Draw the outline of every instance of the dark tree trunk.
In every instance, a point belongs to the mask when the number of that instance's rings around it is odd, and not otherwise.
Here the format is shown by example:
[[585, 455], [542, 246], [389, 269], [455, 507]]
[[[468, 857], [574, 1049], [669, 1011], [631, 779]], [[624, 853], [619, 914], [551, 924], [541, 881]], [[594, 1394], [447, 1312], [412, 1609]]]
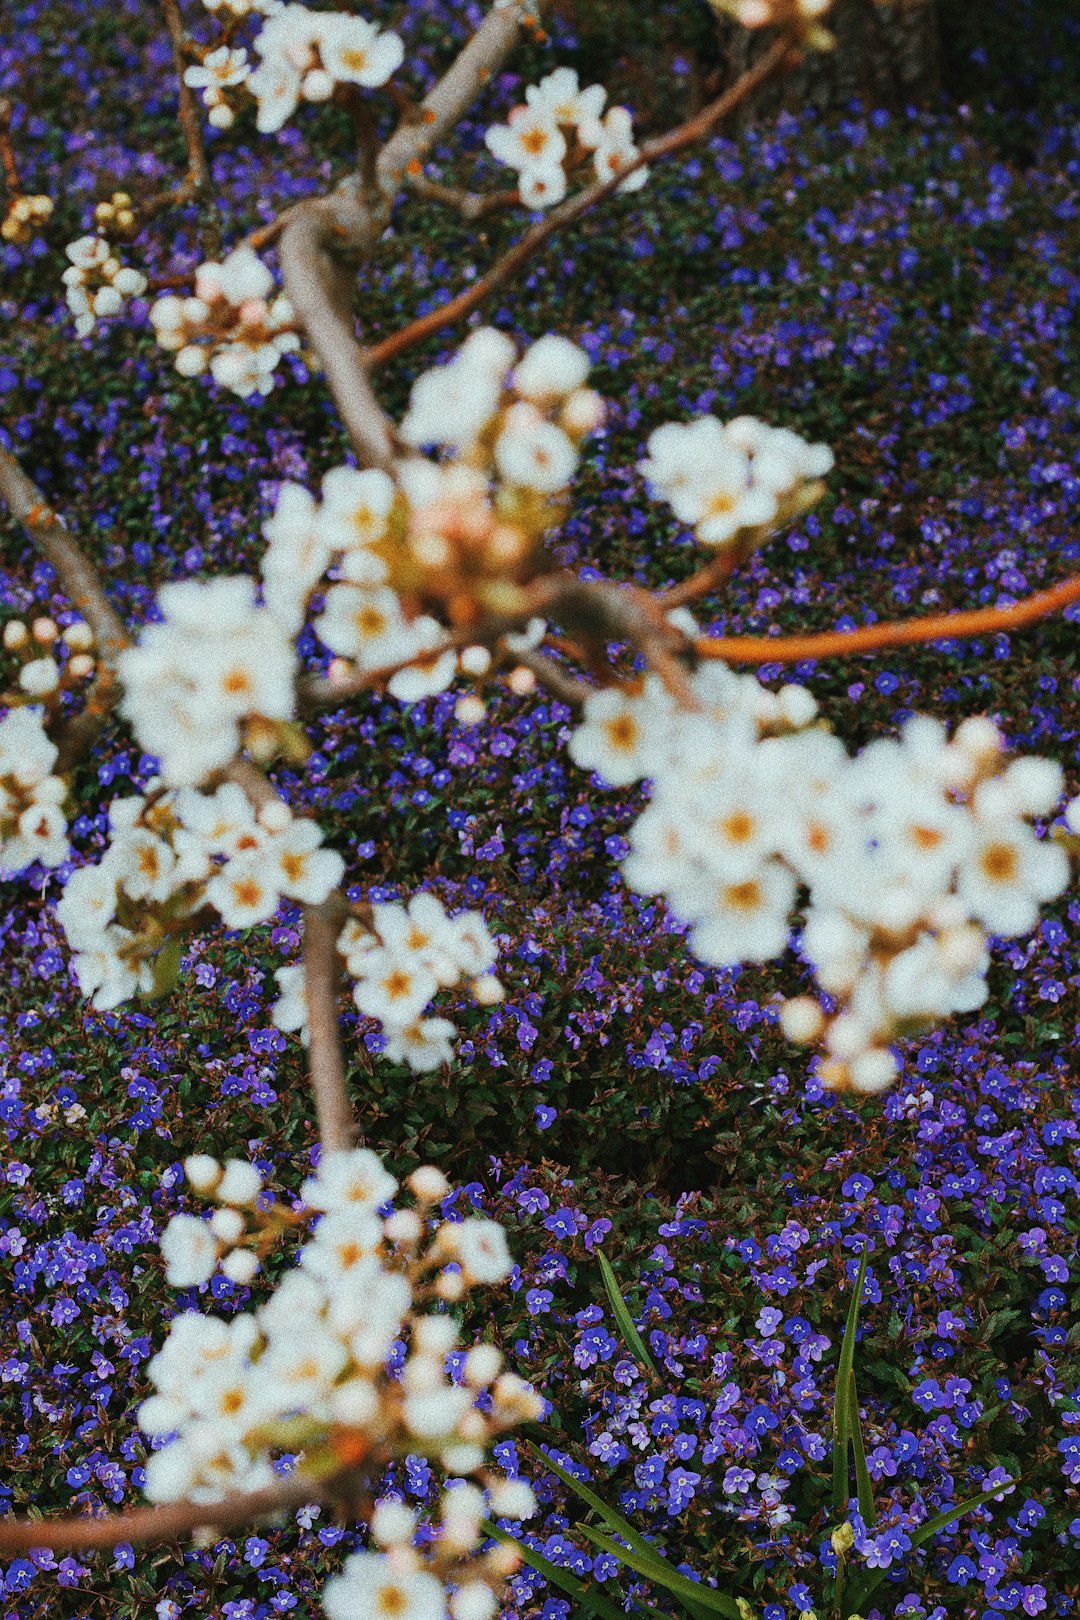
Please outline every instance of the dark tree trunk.
[[[936, 0], [837, 0], [824, 20], [837, 42], [832, 52], [813, 52], [783, 84], [768, 87], [742, 114], [743, 125], [780, 110], [810, 106], [820, 111], [838, 110], [857, 98], [869, 106], [898, 111], [936, 98], [942, 87], [941, 56]], [[727, 63], [727, 78], [733, 82], [766, 46], [763, 36], [722, 19], [718, 24]]]

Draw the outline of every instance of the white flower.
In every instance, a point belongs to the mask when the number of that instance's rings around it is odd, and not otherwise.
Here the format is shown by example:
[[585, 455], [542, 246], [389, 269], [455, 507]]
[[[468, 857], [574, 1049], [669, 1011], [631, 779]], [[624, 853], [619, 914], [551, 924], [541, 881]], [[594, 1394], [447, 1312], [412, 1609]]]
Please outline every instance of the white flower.
[[380, 949], [370, 953], [364, 960], [364, 975], [354, 986], [353, 996], [359, 1011], [384, 1023], [404, 1027], [414, 1024], [439, 989], [435, 977], [421, 959], [411, 955]]
[[241, 1207], [254, 1207], [262, 1187], [262, 1178], [255, 1166], [244, 1160], [230, 1159], [225, 1161], [223, 1175], [213, 1194], [219, 1203]]
[[507, 373], [515, 361], [517, 352], [514, 342], [508, 335], [492, 327], [478, 327], [469, 334], [459, 349], [455, 359], [459, 363], [485, 371], [503, 383]]
[[290, 63], [278, 57], [271, 57], [263, 61], [247, 80], [248, 88], [258, 100], [257, 127], [261, 133], [271, 133], [281, 129], [297, 107], [300, 98], [301, 76]]
[[[586, 118], [579, 127], [579, 137], [583, 144], [594, 151], [594, 166], [599, 181], [609, 181], [625, 169], [638, 157], [638, 149], [633, 141], [631, 115], [625, 107], [612, 106], [602, 118]], [[649, 171], [645, 165], [628, 174], [618, 188], [619, 192], [640, 190], [647, 182]]]
[[281, 57], [267, 57], [265, 62], [261, 62], [248, 80], [248, 88], [259, 103], [255, 127], [263, 134], [271, 134], [280, 129], [296, 110], [300, 97], [300, 75], [295, 67]]
[[497, 948], [481, 914], [477, 912], [466, 912], [458, 915], [452, 919], [453, 933], [452, 955], [463, 973], [471, 977], [486, 973], [493, 965], [497, 956]]
[[459, 356], [448, 364], [430, 369], [418, 377], [411, 390], [409, 409], [401, 424], [400, 433], [405, 442], [416, 447], [431, 445], [463, 450], [472, 445], [493, 417], [498, 407], [501, 390], [500, 377], [483, 367], [462, 362]]
[[566, 154], [566, 142], [547, 107], [521, 105], [512, 109], [505, 125], [493, 125], [485, 133], [485, 145], [499, 161], [518, 170], [546, 168], [561, 164]]
[[355, 1206], [373, 1210], [389, 1200], [397, 1190], [398, 1182], [385, 1168], [378, 1156], [368, 1149], [361, 1148], [350, 1151], [333, 1151], [324, 1153], [320, 1159], [316, 1176], [303, 1184], [302, 1193], [305, 1200], [312, 1208], [329, 1211]]
[[161, 1251], [167, 1266], [166, 1280], [172, 1287], [187, 1288], [208, 1281], [217, 1266], [218, 1244], [207, 1223], [193, 1215], [179, 1214], [171, 1218], [160, 1240]]
[[600, 84], [594, 84], [583, 90], [579, 88], [578, 74], [572, 69], [565, 66], [556, 69], [537, 84], [525, 87], [526, 103], [539, 115], [562, 127], [576, 127], [588, 121], [598, 120], [601, 116], [606, 98], [606, 92]]
[[714, 966], [729, 966], [745, 961], [764, 961], [781, 955], [788, 942], [788, 914], [795, 900], [796, 886], [794, 875], [776, 861], [770, 861], [748, 876], [733, 882], [721, 880], [699, 885], [688, 883], [673, 890], [672, 901], [677, 912], [684, 916], [698, 915], [690, 941], [695, 955]]
[[388, 1028], [384, 1054], [388, 1061], [407, 1064], [416, 1072], [429, 1072], [452, 1061], [455, 1026], [444, 1018], [425, 1018], [412, 1025], [402, 1028], [394, 1027]]
[[71, 853], [67, 837], [67, 824], [63, 814], [56, 803], [36, 802], [23, 811], [17, 822], [17, 837], [5, 852], [0, 845], [0, 865], [6, 864], [16, 852], [14, 864], [17, 869], [35, 862], [50, 868], [61, 865]]
[[231, 860], [207, 885], [206, 898], [219, 912], [227, 928], [242, 929], [269, 920], [277, 909], [281, 893], [267, 878], [264, 859], [257, 855], [248, 855]]
[[359, 17], [331, 16], [324, 20], [320, 33], [319, 49], [324, 68], [335, 81], [355, 83], [369, 89], [384, 85], [404, 60], [404, 45], [399, 36], [392, 32], [380, 32], [374, 25]]
[[956, 889], [975, 917], [996, 935], [1013, 936], [1028, 932], [1036, 925], [1039, 903], [1055, 898], [1066, 888], [1069, 875], [1068, 857], [1059, 845], [1037, 840], [1028, 826], [1004, 821], [979, 826], [971, 854], [961, 867]]
[[406, 627], [391, 655], [391, 662], [411, 657], [412, 662], [406, 667], [397, 671], [387, 683], [387, 690], [401, 702], [412, 703], [445, 690], [452, 682], [457, 670], [457, 655], [453, 648], [437, 651], [445, 645], [445, 632], [435, 619], [423, 614]]
[[284, 482], [280, 488], [273, 515], [264, 526], [263, 532], [269, 543], [261, 568], [266, 604], [287, 631], [294, 633], [302, 626], [307, 597], [330, 565], [332, 549], [320, 528], [315, 502], [309, 492], [294, 482]]
[[557, 204], [566, 196], [567, 180], [565, 171], [560, 164], [531, 165], [519, 171], [518, 184], [519, 197], [523, 205], [531, 211], [539, 211]]
[[320, 905], [340, 881], [344, 871], [344, 861], [337, 852], [321, 848], [322, 832], [315, 822], [305, 817], [298, 817], [283, 831], [271, 839], [264, 852], [268, 882], [289, 897], [310, 905]]
[[473, 1281], [490, 1284], [504, 1280], [510, 1274], [511, 1262], [504, 1229], [497, 1222], [476, 1218], [470, 1218], [455, 1224], [448, 1223], [441, 1229], [464, 1273]]
[[274, 971], [280, 996], [271, 1009], [271, 1020], [276, 1028], [285, 1032], [299, 1032], [302, 1043], [308, 1044], [308, 1012], [303, 965], [289, 965]]
[[384, 1555], [369, 1552], [353, 1554], [346, 1560], [342, 1574], [327, 1581], [321, 1593], [321, 1600], [329, 1620], [446, 1620], [446, 1594], [441, 1582], [434, 1575], [420, 1571], [399, 1572]]
[[474, 1580], [459, 1586], [450, 1599], [450, 1612], [453, 1620], [490, 1620], [499, 1608], [499, 1599], [490, 1586], [484, 1581]]
[[199, 840], [208, 854], [236, 855], [256, 852], [265, 845], [268, 835], [257, 819], [254, 808], [238, 784], [230, 782], [219, 785], [213, 794], [205, 794], [189, 788], [181, 789], [176, 796], [175, 811], [184, 828]]
[[[395, 485], [389, 475], [379, 469], [358, 470], [350, 467], [339, 467], [330, 470], [324, 477], [322, 485], [323, 502], [318, 521], [319, 531], [325, 544], [332, 550], [349, 553], [358, 548], [365, 549], [378, 544], [386, 534], [387, 522], [395, 496]], [[376, 584], [385, 576], [386, 566], [382, 559], [372, 555], [370, 564], [380, 570], [371, 582]]]
[[502, 430], [495, 444], [495, 461], [500, 475], [506, 482], [549, 494], [567, 486], [578, 465], [577, 451], [571, 440], [554, 423], [548, 422], [531, 402], [521, 401], [512, 406], [504, 415]]
[[383, 1547], [411, 1542], [418, 1522], [418, 1515], [399, 1499], [385, 1498], [376, 1504], [370, 1523], [372, 1538]]
[[138, 990], [151, 988], [152, 974], [149, 967], [136, 968], [118, 953], [132, 944], [133, 936], [126, 930], [111, 924], [79, 950], [73, 964], [80, 989], [98, 1011], [108, 1011], [122, 1003]]
[[547, 334], [529, 346], [513, 373], [512, 382], [517, 393], [539, 405], [548, 405], [572, 393], [582, 386], [590, 368], [589, 356], [583, 348], [559, 334]]
[[397, 593], [388, 587], [365, 589], [351, 585], [334, 585], [327, 593], [325, 611], [314, 622], [315, 631], [325, 646], [342, 656], [357, 659], [363, 668], [373, 669], [395, 662], [401, 655], [402, 638], [409, 634]]
[[569, 750], [572, 759], [581, 769], [594, 771], [612, 786], [622, 786], [653, 773], [665, 738], [666, 711], [672, 706], [658, 695], [658, 689], [653, 686], [651, 700], [641, 701], [612, 686], [589, 694], [583, 706], [583, 722], [570, 737]]

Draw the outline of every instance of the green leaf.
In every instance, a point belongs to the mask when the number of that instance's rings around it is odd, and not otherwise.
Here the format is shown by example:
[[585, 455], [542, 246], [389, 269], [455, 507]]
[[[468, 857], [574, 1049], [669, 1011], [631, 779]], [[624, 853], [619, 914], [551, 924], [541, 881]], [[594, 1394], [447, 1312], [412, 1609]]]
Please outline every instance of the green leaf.
[[[915, 1551], [940, 1531], [968, 1512], [992, 1500], [1008, 1488], [999, 1484], [968, 1499], [925, 1523], [911, 1537], [911, 1552]], [[851, 1592], [845, 1605], [844, 1613], [847, 1618], [860, 1612], [868, 1599], [884, 1580], [888, 1570], [880, 1570], [874, 1572]], [[1021, 1478], [1012, 1478], [1009, 1483], [1017, 1487], [1021, 1482]]]
[[857, 1388], [853, 1370], [849, 1380], [849, 1400], [848, 1409], [860, 1514], [865, 1524], [872, 1527], [878, 1521], [871, 1482], [868, 1470], [859, 1414]]
[[628, 1348], [641, 1365], [654, 1376], [658, 1376], [657, 1368], [634, 1323], [619, 1288], [615, 1274], [603, 1251], [597, 1250], [597, 1256], [605, 1288], [613, 1314]]
[[848, 1471], [848, 1445], [850, 1434], [850, 1389], [855, 1353], [855, 1336], [862, 1291], [868, 1260], [868, 1246], [864, 1246], [846, 1321], [837, 1373], [836, 1393], [834, 1400], [833, 1483], [832, 1494], [833, 1512], [837, 1525], [846, 1519], [849, 1492]]
[[[664, 1556], [635, 1529], [631, 1523], [593, 1491], [583, 1484], [553, 1459], [534, 1441], [526, 1440], [525, 1445], [540, 1465], [550, 1471], [587, 1506], [600, 1517], [611, 1531], [622, 1536], [640, 1556], [666, 1568]], [[704, 1610], [684, 1598], [685, 1605], [695, 1620], [705, 1620]]]
[[179, 939], [174, 938], [166, 943], [157, 953], [153, 960], [153, 976], [151, 988], [144, 993], [143, 1000], [157, 1000], [168, 994], [175, 988], [180, 975], [182, 955], [182, 945]]
[[596, 1592], [591, 1585], [556, 1565], [524, 1542], [489, 1521], [482, 1521], [482, 1527], [485, 1533], [501, 1543], [515, 1548], [525, 1564], [537, 1571], [552, 1585], [558, 1588], [577, 1601], [582, 1607], [602, 1620], [627, 1620], [624, 1611]]
[[592, 1542], [627, 1567], [666, 1589], [688, 1605], [693, 1604], [707, 1611], [724, 1616], [726, 1620], [742, 1620], [742, 1613], [736, 1601], [701, 1583], [693, 1581], [677, 1572], [663, 1559], [656, 1556], [647, 1558], [615, 1541], [589, 1526], [580, 1523], [576, 1529]]

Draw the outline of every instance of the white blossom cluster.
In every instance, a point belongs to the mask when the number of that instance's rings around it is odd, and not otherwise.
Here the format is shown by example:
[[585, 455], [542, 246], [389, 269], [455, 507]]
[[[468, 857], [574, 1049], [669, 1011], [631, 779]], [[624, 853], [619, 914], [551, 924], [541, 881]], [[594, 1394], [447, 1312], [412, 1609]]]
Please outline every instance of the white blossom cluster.
[[244, 721], [283, 722], [293, 717], [296, 653], [292, 641], [268, 608], [257, 605], [255, 581], [245, 576], [226, 576], [207, 581], [185, 580], [162, 585], [156, 598], [164, 621], [145, 626], [136, 646], [122, 652], [117, 669], [125, 690], [121, 707], [142, 746], [160, 760], [162, 777], [168, 785], [193, 786], [230, 762], [241, 744], [241, 726]]
[[445, 648], [445, 633], [437, 620], [424, 613], [407, 619], [400, 595], [389, 583], [393, 553], [391, 530], [395, 516], [404, 513], [404, 500], [390, 476], [379, 469], [360, 470], [343, 466], [330, 470], [323, 479], [321, 504], [301, 485], [286, 481], [280, 488], [274, 513], [263, 529], [269, 543], [262, 565], [265, 604], [292, 635], [304, 622], [309, 596], [332, 566], [340, 582], [329, 585], [322, 614], [313, 623], [321, 642], [340, 658], [364, 670], [416, 661], [389, 678], [388, 690], [401, 701], [413, 702], [446, 689], [458, 671], [458, 654]]
[[[604, 183], [618, 176], [639, 154], [633, 140], [631, 115], [625, 107], [612, 106], [603, 114], [606, 92], [598, 83], [581, 90], [575, 70], [561, 66], [535, 85], [526, 86], [526, 103], [512, 108], [505, 123], [488, 127], [484, 142], [495, 158], [517, 171], [520, 200], [526, 207], [538, 211], [560, 202], [566, 196], [569, 172], [584, 158], [591, 155], [597, 179]], [[626, 176], [618, 189], [626, 192], [642, 188], [649, 175], [644, 165]]]
[[270, 271], [251, 248], [239, 247], [222, 262], [206, 262], [196, 270], [194, 295], [184, 298], [171, 293], [155, 301], [149, 312], [159, 345], [175, 354], [175, 368], [184, 376], [197, 376], [208, 368], [217, 383], [242, 397], [267, 394], [274, 388], [276, 366], [284, 353], [300, 348], [293, 307], [284, 294], [271, 297], [274, 287]]
[[363, 17], [333, 12], [313, 12], [300, 3], [288, 3], [273, 13], [263, 27], [253, 46], [263, 61], [246, 82], [258, 102], [257, 128], [265, 134], [280, 129], [302, 100], [318, 103], [329, 99], [338, 83], [371, 89], [381, 87], [396, 72], [404, 57], [404, 45], [397, 33], [381, 31]]
[[513, 341], [493, 327], [475, 329], [449, 363], [429, 369], [413, 383], [408, 411], [401, 425], [402, 437], [411, 445], [449, 448], [469, 463], [488, 458], [502, 483], [552, 495], [566, 487], [577, 468], [579, 441], [603, 422], [603, 407], [599, 395], [583, 386], [590, 366], [587, 351], [561, 335], [548, 334], [529, 346], [519, 361]]
[[[358, 1481], [376, 1481], [394, 1458], [425, 1454], [454, 1477], [442, 1494], [438, 1520], [417, 1536], [417, 1518], [398, 1498], [386, 1497], [369, 1512], [373, 1550], [352, 1556], [322, 1594], [328, 1620], [380, 1613], [409, 1620], [491, 1620], [505, 1578], [518, 1566], [501, 1548], [484, 1554], [482, 1522], [487, 1513], [522, 1518], [536, 1511], [528, 1484], [489, 1472], [486, 1455], [495, 1436], [539, 1416], [543, 1405], [524, 1380], [503, 1370], [500, 1351], [486, 1342], [461, 1352], [457, 1324], [446, 1309], [478, 1286], [497, 1285], [509, 1276], [510, 1258], [502, 1226], [487, 1219], [440, 1220], [435, 1208], [451, 1191], [440, 1171], [426, 1166], [407, 1180], [414, 1205], [387, 1209], [399, 1186], [373, 1152], [327, 1152], [301, 1191], [305, 1208], [289, 1213], [278, 1226], [314, 1223], [294, 1269], [287, 1272], [263, 1306], [228, 1319], [181, 1313], [148, 1370], [156, 1392], [139, 1408], [139, 1426], [160, 1445], [147, 1460], [145, 1492], [152, 1500], [207, 1502], [274, 1483], [274, 1455], [290, 1453], [301, 1476], [351, 1472]], [[273, 1223], [273, 1205], [259, 1211], [261, 1179], [255, 1166], [198, 1155], [185, 1163], [189, 1180], [219, 1205], [208, 1222], [190, 1214], [173, 1217], [161, 1238], [170, 1281], [183, 1288], [205, 1281], [258, 1238], [248, 1228]], [[456, 1351], [457, 1372], [449, 1375], [446, 1358]]]
[[411, 662], [388, 677], [388, 691], [408, 703], [446, 689], [459, 671], [484, 675], [492, 660], [482, 646], [454, 652], [438, 619], [414, 607], [427, 596], [466, 597], [484, 580], [514, 577], [564, 510], [565, 491], [577, 467], [580, 442], [603, 420], [603, 402], [584, 384], [590, 363], [584, 350], [561, 336], [547, 335], [531, 345], [519, 360], [513, 341], [491, 327], [473, 331], [451, 362], [424, 372], [414, 384], [400, 434], [409, 445], [447, 449], [454, 459], [441, 464], [420, 455], [406, 457], [391, 476], [377, 469], [334, 468], [324, 476], [320, 502], [296, 482], [282, 484], [273, 515], [263, 530], [269, 543], [262, 565], [265, 602], [291, 635], [303, 624], [310, 595], [332, 568], [335, 573], [313, 627], [323, 644], [350, 666], [368, 671]]
[[111, 839], [102, 861], [77, 869], [68, 880], [56, 911], [75, 955], [74, 968], [81, 989], [99, 1010], [109, 1010], [136, 993], [154, 988], [155, 958], [170, 936], [181, 933], [204, 906], [214, 907], [227, 927], [240, 929], [271, 919], [282, 897], [319, 905], [340, 880], [345, 866], [339, 854], [322, 848], [322, 832], [310, 818], [294, 818], [285, 804], [276, 800], [256, 813], [239, 787], [228, 782], [209, 795], [187, 788], [176, 791], [151, 788], [146, 794], [113, 801], [109, 811]]
[[59, 751], [45, 732], [40, 712], [27, 706], [9, 710], [0, 720], [0, 873], [18, 873], [35, 862], [47, 867], [58, 867], [70, 854], [66, 820], [62, 807], [67, 795], [67, 782], [51, 772]]
[[792, 684], [776, 694], [718, 664], [708, 664], [689, 677], [703, 712], [680, 709], [651, 675], [636, 694], [609, 687], [590, 696], [569, 748], [576, 763], [619, 785], [641, 777], [652, 780], [651, 802], [632, 827], [624, 878], [640, 894], [663, 894], [674, 915], [691, 925], [690, 947], [698, 958], [717, 967], [777, 958], [789, 944], [791, 915], [801, 890], [807, 897], [798, 945], [835, 1012], [808, 996], [786, 1002], [780, 1020], [790, 1038], [824, 1047], [823, 1079], [830, 1087], [869, 1093], [887, 1089], [899, 1068], [891, 1043], [950, 1015], [976, 1009], [987, 997], [988, 935], [1022, 935], [1035, 927], [1040, 904], [1059, 896], [1069, 879], [1068, 858], [1059, 843], [1036, 836], [1030, 820], [1051, 815], [1062, 794], [1062, 768], [1042, 757], [1007, 761], [1001, 736], [989, 719], [965, 720], [950, 741], [942, 724], [925, 716], [908, 720], [898, 740], [878, 740], [853, 757], [829, 731], [810, 727], [817, 706], [805, 688]]
[[350, 918], [337, 942], [350, 974], [356, 981], [352, 995], [361, 1014], [380, 1021], [386, 1034], [385, 1054], [393, 1062], [405, 1062], [417, 1072], [429, 1071], [452, 1060], [454, 1025], [445, 1018], [423, 1016], [437, 993], [467, 980], [471, 995], [484, 1006], [500, 1001], [503, 989], [491, 972], [498, 952], [481, 914], [472, 910], [449, 917], [440, 901], [430, 893], [419, 893], [406, 904], [388, 903], [372, 905], [370, 926]]
[[228, 99], [226, 92], [248, 81], [252, 72], [245, 49], [223, 44], [206, 53], [199, 64], [189, 65], [184, 74], [185, 85], [200, 90], [204, 104], [208, 110], [208, 122], [217, 129], [229, 129], [235, 121], [235, 112]]
[[123, 310], [125, 299], [143, 294], [147, 286], [147, 278], [142, 272], [121, 263], [109, 242], [101, 235], [85, 235], [67, 245], [65, 252], [70, 264], [61, 276], [66, 288], [66, 301], [75, 318], [76, 333], [82, 338], [94, 330], [97, 319], [114, 316]]
[[648, 457], [638, 465], [654, 493], [669, 503], [680, 521], [693, 527], [700, 543], [717, 548], [731, 544], [740, 533], [783, 520], [817, 495], [813, 485], [831, 469], [834, 455], [826, 445], [808, 443], [791, 429], [771, 427], [750, 416], [742, 416], [725, 423], [708, 414], [689, 423], [667, 423], [656, 429], [648, 440]]

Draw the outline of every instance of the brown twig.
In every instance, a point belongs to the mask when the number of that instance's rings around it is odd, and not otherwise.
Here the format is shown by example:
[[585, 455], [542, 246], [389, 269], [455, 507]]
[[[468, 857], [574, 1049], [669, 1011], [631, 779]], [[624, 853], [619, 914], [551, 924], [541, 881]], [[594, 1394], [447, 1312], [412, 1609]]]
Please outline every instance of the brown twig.
[[3, 96], [0, 100], [0, 161], [2, 165], [7, 189], [12, 199], [22, 195], [22, 184], [10, 131], [14, 108], [9, 98]]
[[187, 62], [186, 36], [177, 0], [159, 0], [170, 37], [174, 62], [179, 82], [179, 118], [187, 149], [189, 189], [186, 199], [209, 191], [211, 178], [203, 137], [199, 100], [195, 92], [185, 81]]
[[1005, 608], [989, 608], [934, 615], [915, 620], [886, 622], [852, 630], [778, 637], [703, 637], [692, 643], [698, 657], [748, 665], [795, 662], [873, 652], [914, 644], [971, 638], [979, 635], [1006, 632], [1033, 624], [1080, 600], [1080, 575]]
[[98, 655], [109, 667], [113, 666], [119, 654], [131, 642], [126, 627], [108, 600], [96, 571], [67, 531], [62, 521], [33, 482], [23, 472], [10, 452], [0, 446], [0, 494], [8, 504], [13, 517], [23, 528], [32, 542], [54, 569], [65, 594], [90, 627], [95, 637]]
[[308, 1018], [310, 1083], [316, 1107], [319, 1140], [324, 1151], [349, 1150], [355, 1145], [358, 1131], [348, 1096], [337, 1009], [338, 957], [336, 942], [343, 921], [340, 908], [327, 901], [322, 906], [305, 906], [303, 916], [304, 938], [303, 952], [305, 992]]
[[639, 168], [680, 151], [704, 138], [725, 118], [773, 76], [785, 71], [800, 59], [800, 53], [786, 37], [776, 41], [756, 65], [698, 115], [640, 147], [637, 158], [609, 180], [591, 185], [550, 211], [465, 291], [366, 350], [365, 359], [369, 371], [381, 366], [434, 333], [463, 319], [513, 277], [550, 237], [616, 192], [626, 177]]
[[486, 193], [475, 193], [433, 180], [422, 173], [407, 172], [405, 182], [408, 188], [424, 199], [440, 203], [455, 210], [465, 221], [475, 221], [520, 202], [518, 189], [508, 189]]
[[179, 1502], [136, 1508], [98, 1518], [36, 1519], [0, 1519], [0, 1552], [13, 1553], [39, 1548], [66, 1552], [108, 1550], [122, 1543], [150, 1544], [174, 1541], [201, 1528], [225, 1530], [283, 1511], [326, 1499], [330, 1494], [327, 1483], [296, 1476], [287, 1476], [258, 1491], [233, 1494], [216, 1503]]

